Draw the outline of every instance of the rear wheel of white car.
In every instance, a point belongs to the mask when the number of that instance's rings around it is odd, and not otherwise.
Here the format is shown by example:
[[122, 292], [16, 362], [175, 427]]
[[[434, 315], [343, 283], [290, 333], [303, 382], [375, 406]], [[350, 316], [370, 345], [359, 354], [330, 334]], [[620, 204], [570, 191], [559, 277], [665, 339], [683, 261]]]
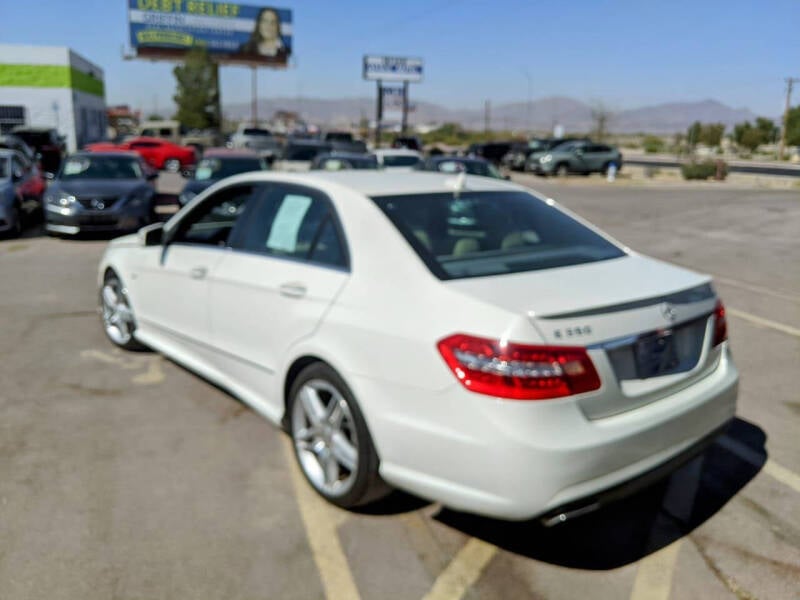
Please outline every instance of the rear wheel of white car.
[[129, 302], [125, 288], [117, 274], [110, 270], [105, 277], [100, 296], [100, 300], [104, 330], [110, 341], [119, 347], [128, 350], [141, 350], [146, 348], [134, 339], [134, 333], [136, 326], [135, 316]]
[[298, 376], [290, 389], [289, 424], [296, 457], [305, 477], [318, 493], [330, 502], [344, 508], [351, 508], [368, 503], [388, 493], [389, 489], [380, 479], [378, 472], [378, 458], [363, 416], [348, 386], [332, 368], [323, 363], [315, 363], [305, 368]]

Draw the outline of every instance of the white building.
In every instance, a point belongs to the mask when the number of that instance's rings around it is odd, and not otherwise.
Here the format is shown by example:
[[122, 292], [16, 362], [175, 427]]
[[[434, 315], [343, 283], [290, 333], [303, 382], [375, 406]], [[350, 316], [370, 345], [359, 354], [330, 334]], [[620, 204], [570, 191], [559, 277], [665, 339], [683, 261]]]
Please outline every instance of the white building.
[[0, 44], [0, 130], [5, 132], [17, 125], [54, 128], [66, 138], [68, 150], [74, 151], [86, 144], [104, 139], [106, 132], [106, 112], [103, 70], [66, 47], [50, 47]]

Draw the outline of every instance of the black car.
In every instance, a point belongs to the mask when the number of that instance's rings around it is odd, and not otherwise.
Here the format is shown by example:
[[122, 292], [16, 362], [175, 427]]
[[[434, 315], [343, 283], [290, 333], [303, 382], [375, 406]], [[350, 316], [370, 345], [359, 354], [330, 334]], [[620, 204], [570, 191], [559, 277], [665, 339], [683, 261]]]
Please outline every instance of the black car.
[[51, 173], [57, 173], [60, 168], [62, 159], [65, 153], [66, 149], [64, 138], [58, 134], [57, 130], [49, 128], [39, 128], [35, 127], [17, 126], [11, 132], [25, 141], [40, 157], [41, 167], [43, 171]]
[[269, 169], [269, 165], [266, 159], [252, 151], [220, 149], [208, 149], [193, 171], [184, 172], [185, 176], [192, 177], [185, 185], [178, 198], [180, 205], [185, 205], [201, 192], [222, 179], [242, 173]]
[[392, 142], [392, 148], [404, 148], [421, 152], [423, 148], [423, 144], [420, 138], [416, 136], [396, 136]]
[[478, 158], [455, 156], [434, 156], [425, 160], [419, 169], [427, 171], [434, 171], [448, 173], [456, 173], [465, 172], [470, 175], [474, 175], [499, 179], [507, 179], [492, 163], [482, 158]]
[[311, 163], [311, 170], [327, 170], [331, 171], [357, 169], [378, 169], [378, 162], [375, 155], [368, 154], [337, 152], [336, 151], [329, 153], [318, 154]]
[[472, 144], [467, 151], [467, 155], [471, 157], [477, 157], [486, 159], [496, 165], [500, 165], [503, 158], [509, 151], [514, 143], [510, 142], [490, 142], [481, 144]]
[[149, 223], [152, 219], [155, 193], [153, 181], [159, 174], [150, 170], [138, 154], [123, 152], [81, 152], [72, 155], [63, 161], [62, 168], [45, 193], [45, 229], [49, 235], [74, 235], [85, 232], [131, 231]]

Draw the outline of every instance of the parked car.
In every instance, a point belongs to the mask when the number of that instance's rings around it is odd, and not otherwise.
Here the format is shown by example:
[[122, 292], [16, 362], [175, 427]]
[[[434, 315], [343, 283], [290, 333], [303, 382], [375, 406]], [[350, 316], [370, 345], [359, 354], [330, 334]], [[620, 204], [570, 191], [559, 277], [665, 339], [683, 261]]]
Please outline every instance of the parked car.
[[595, 172], [605, 173], [613, 163], [618, 171], [623, 167], [622, 155], [617, 148], [601, 144], [584, 141], [571, 141], [557, 146], [540, 156], [535, 164], [531, 165], [533, 172], [542, 175], [553, 175], [564, 176], [570, 173], [577, 173], [585, 175]]
[[421, 139], [416, 136], [396, 136], [392, 142], [392, 148], [397, 149], [401, 149], [403, 148], [420, 152], [423, 150], [423, 144]]
[[45, 188], [45, 182], [35, 164], [30, 162], [26, 156], [16, 150], [0, 149], [0, 235], [15, 237], [21, 234], [26, 224], [42, 212], [42, 198]]
[[65, 159], [62, 168], [45, 193], [45, 230], [52, 235], [73, 235], [85, 232], [132, 231], [147, 224], [152, 220], [155, 191], [153, 181], [158, 174], [150, 169], [137, 153], [116, 151], [110, 152], [82, 152], [74, 154]]
[[355, 139], [352, 133], [344, 131], [329, 131], [322, 136], [322, 141], [330, 145], [333, 151], [345, 153], [367, 153], [368, 149], [364, 141]]
[[326, 142], [315, 139], [298, 138], [300, 139], [290, 138], [281, 150], [277, 158], [273, 163], [273, 169], [285, 171], [306, 171], [310, 170], [312, 162], [317, 155], [333, 151], [333, 147], [331, 143]]
[[268, 163], [256, 152], [251, 150], [219, 148], [212, 148], [207, 150], [195, 169], [185, 171], [183, 176], [192, 177], [185, 185], [178, 198], [180, 205], [185, 205], [201, 192], [224, 178], [243, 173], [270, 169]]
[[21, 153], [29, 162], [38, 162], [35, 150], [28, 145], [23, 139], [13, 134], [0, 135], [0, 149], [5, 149], [15, 151]]
[[434, 173], [324, 172], [289, 174], [274, 172], [239, 175], [204, 193], [165, 224], [155, 224], [109, 245], [98, 269], [103, 328], [110, 341], [124, 350], [148, 345], [232, 393], [290, 433], [299, 466], [312, 487], [332, 503], [351, 508], [378, 498], [393, 486], [459, 510], [507, 519], [563, 519], [588, 511], [658, 475], [664, 476], [710, 443], [735, 415], [738, 375], [728, 347], [725, 311], [707, 276], [636, 254], [551, 201], [509, 182], [477, 177], [455, 178]]
[[527, 160], [536, 153], [536, 159], [544, 153], [561, 144], [569, 140], [562, 138], [534, 138], [525, 143], [514, 144], [508, 154], [503, 157], [502, 163], [507, 169], [519, 171], [525, 170]]
[[218, 146], [223, 143], [224, 137], [219, 131], [212, 129], [188, 129], [176, 120], [150, 120], [140, 124], [138, 128], [138, 136], [163, 139], [177, 145], [195, 148], [196, 153], [201, 154], [205, 148]]
[[427, 158], [419, 168], [420, 170], [453, 173], [466, 172], [467, 174], [493, 178], [498, 179], [508, 179], [490, 162], [481, 158], [472, 158], [457, 156], [452, 156], [438, 155]]
[[13, 134], [19, 137], [38, 154], [42, 170], [51, 173], [56, 173], [60, 168], [62, 160], [66, 152], [66, 145], [65, 138], [59, 134], [56, 129], [40, 127], [17, 126], [12, 131]]
[[230, 147], [238, 149], [247, 149], [255, 151], [259, 153], [270, 162], [274, 160], [276, 156], [280, 151], [281, 146], [280, 139], [272, 134], [270, 130], [262, 128], [240, 125], [236, 132], [231, 136]]
[[105, 142], [87, 145], [85, 149], [91, 152], [107, 152], [116, 150], [137, 152], [150, 166], [156, 169], [177, 172], [185, 168], [193, 166], [196, 162], [197, 154], [194, 148], [175, 144], [164, 139], [145, 137], [137, 137], [120, 144], [112, 144]]
[[473, 144], [467, 149], [467, 156], [482, 158], [493, 163], [495, 165], [500, 165], [504, 156], [508, 153], [512, 146], [513, 142], [491, 142], [487, 143]]
[[371, 154], [351, 153], [334, 151], [329, 153], [318, 154], [312, 162], [310, 170], [323, 170], [332, 171], [354, 169], [378, 169], [378, 162], [375, 156]]
[[391, 170], [406, 171], [411, 170], [419, 166], [423, 161], [423, 156], [420, 152], [406, 148], [393, 148], [389, 149], [380, 149], [373, 151], [377, 158], [379, 166], [384, 169]]

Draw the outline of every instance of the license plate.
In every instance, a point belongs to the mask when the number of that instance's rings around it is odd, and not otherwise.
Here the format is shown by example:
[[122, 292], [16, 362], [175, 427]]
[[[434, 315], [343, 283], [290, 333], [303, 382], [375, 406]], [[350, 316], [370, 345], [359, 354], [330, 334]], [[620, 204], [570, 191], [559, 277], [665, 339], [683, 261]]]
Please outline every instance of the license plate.
[[639, 339], [634, 346], [634, 353], [637, 372], [637, 376], [641, 379], [667, 374], [677, 368], [680, 364], [672, 329], [648, 335]]

